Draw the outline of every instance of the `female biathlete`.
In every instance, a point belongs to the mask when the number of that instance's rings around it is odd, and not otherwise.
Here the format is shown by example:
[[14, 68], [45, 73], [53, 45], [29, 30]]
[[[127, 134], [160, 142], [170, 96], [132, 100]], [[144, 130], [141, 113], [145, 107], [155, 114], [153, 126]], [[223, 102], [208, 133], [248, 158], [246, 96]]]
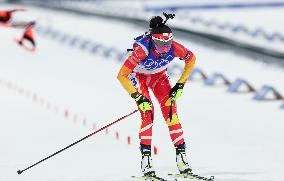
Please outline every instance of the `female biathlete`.
[[[118, 78], [121, 84], [136, 102], [139, 108], [141, 116], [141, 126], [139, 134], [140, 142], [140, 149], [142, 154], [141, 167], [144, 176], [155, 176], [155, 172], [153, 168], [151, 156], [151, 148], [154, 106], [149, 95], [149, 88], [152, 90], [160, 105], [161, 110], [166, 123], [167, 124], [172, 142], [176, 149], [176, 162], [180, 173], [191, 173], [191, 168], [187, 159], [185, 150], [186, 146], [181, 125], [177, 114], [176, 105], [176, 100], [181, 96], [185, 84], [190, 75], [195, 63], [195, 55], [189, 50], [179, 43], [173, 40], [172, 30], [165, 24], [168, 19], [174, 17], [174, 15], [164, 14], [167, 15], [165, 21], [159, 16], [152, 17], [149, 24], [150, 28], [150, 32], [142, 36], [136, 40], [132, 54], [126, 59], [118, 74]], [[184, 68], [180, 78], [175, 85], [176, 86], [171, 87], [167, 74], [167, 67], [172, 60], [176, 57], [185, 62]]]

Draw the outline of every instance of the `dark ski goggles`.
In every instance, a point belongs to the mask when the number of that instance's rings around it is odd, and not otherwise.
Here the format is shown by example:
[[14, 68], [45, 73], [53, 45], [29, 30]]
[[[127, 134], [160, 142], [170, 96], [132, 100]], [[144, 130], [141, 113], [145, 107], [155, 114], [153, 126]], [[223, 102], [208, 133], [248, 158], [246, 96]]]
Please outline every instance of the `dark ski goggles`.
[[172, 39], [166, 40], [153, 38], [153, 40], [156, 46], [161, 47], [167, 47], [171, 46], [173, 40]]

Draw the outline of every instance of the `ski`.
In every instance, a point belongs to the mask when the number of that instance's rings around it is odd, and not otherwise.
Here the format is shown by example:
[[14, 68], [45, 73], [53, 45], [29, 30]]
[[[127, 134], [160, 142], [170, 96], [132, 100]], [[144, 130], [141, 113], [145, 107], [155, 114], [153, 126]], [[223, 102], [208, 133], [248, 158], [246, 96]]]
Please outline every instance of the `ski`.
[[189, 180], [204, 181], [214, 181], [214, 176], [212, 176], [209, 178], [197, 175], [198, 174], [189, 173], [189, 174], [187, 173], [185, 174], [168, 174], [168, 176], [172, 177], [174, 179], [178, 180], [178, 178]]
[[157, 176], [130, 176], [133, 178], [141, 180], [150, 181], [169, 181], [167, 180]]

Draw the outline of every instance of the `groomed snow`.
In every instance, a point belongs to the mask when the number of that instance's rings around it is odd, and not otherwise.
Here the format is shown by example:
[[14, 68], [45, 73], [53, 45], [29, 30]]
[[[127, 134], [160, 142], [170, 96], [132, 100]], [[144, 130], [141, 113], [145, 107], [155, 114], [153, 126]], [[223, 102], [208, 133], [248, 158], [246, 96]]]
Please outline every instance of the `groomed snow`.
[[[59, 114], [41, 105], [40, 101], [35, 101], [0, 83], [0, 96], [1, 120], [0, 133], [1, 141], [0, 158], [1, 180], [15, 181], [20, 180], [31, 181], [40, 180], [44, 181], [97, 180], [126, 180], [132, 175], [140, 175], [139, 164], [140, 155], [138, 147], [139, 115], [137, 114], [126, 119], [111, 128], [108, 135], [103, 132], [75, 146], [47, 161], [27, 171], [20, 176], [15, 172], [32, 164], [75, 141], [91, 132], [94, 122], [99, 127], [111, 122], [136, 109], [135, 104], [123, 89], [116, 78], [121, 62], [85, 52], [60, 44], [42, 36], [37, 36], [38, 50], [34, 55], [22, 49], [13, 42], [13, 38], [20, 35], [20, 30], [5, 29], [1, 27], [0, 32], [0, 80], [5, 81], [10, 81], [26, 90], [37, 93], [41, 98], [59, 107]], [[284, 124], [283, 117], [284, 111], [280, 109], [281, 101], [257, 102], [252, 100], [253, 94], [232, 94], [226, 92], [227, 87], [223, 86], [211, 87], [204, 86], [202, 82], [192, 81], [187, 84], [182, 98], [178, 102], [178, 111], [188, 145], [188, 155], [195, 171], [205, 176], [215, 175], [217, 181], [281, 181], [284, 163], [283, 128]], [[200, 44], [175, 37], [177, 41], [181, 42], [194, 52], [197, 57], [197, 66], [209, 74], [218, 71], [224, 73], [229, 79], [233, 80], [238, 77], [245, 78], [258, 88], [265, 84], [271, 84], [284, 94], [283, 69], [253, 61], [246, 57], [237, 55], [232, 52], [213, 49]], [[114, 46], [122, 50], [130, 47], [134, 37], [144, 32], [148, 28], [142, 29], [130, 24], [109, 20], [63, 13], [55, 11], [33, 8], [29, 8], [29, 16], [33, 15], [42, 17], [41, 24], [49, 25], [67, 33], [84, 37], [102, 43], [107, 46]], [[174, 150], [169, 139], [167, 127], [162, 118], [160, 111], [156, 109], [153, 144], [158, 147], [158, 154], [154, 158], [154, 165], [158, 173], [162, 176], [169, 172], [177, 172], [175, 164]], [[78, 115], [78, 120], [74, 122], [73, 117], [66, 119], [63, 113], [65, 108]], [[126, 136], [131, 136], [133, 144], [127, 145]], [[117, 130], [120, 134], [120, 141], [116, 140], [114, 134]], [[171, 82], [175, 84], [176, 78], [172, 76]], [[82, 119], [86, 119], [86, 127], [82, 123]]]

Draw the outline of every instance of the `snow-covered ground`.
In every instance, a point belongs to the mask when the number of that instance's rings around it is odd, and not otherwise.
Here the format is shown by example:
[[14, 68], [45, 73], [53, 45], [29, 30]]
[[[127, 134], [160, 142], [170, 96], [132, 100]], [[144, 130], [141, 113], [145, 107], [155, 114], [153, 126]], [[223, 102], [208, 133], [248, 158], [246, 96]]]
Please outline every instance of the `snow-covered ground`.
[[[100, 127], [125, 115], [136, 109], [135, 103], [123, 89], [117, 80], [116, 75], [121, 65], [117, 60], [85, 52], [59, 43], [43, 36], [37, 36], [38, 52], [31, 54], [22, 49], [13, 42], [13, 38], [20, 35], [20, 30], [0, 28], [0, 107], [1, 113], [0, 140], [1, 144], [0, 155], [0, 180], [11, 181], [21, 180], [29, 181], [40, 180], [44, 181], [97, 180], [127, 180], [132, 175], [140, 175], [139, 164], [140, 154], [138, 148], [139, 115], [135, 114], [112, 127], [107, 135], [103, 132], [69, 149], [20, 175], [16, 173], [17, 169], [22, 169], [77, 140], [93, 131], [93, 125]], [[204, 176], [215, 175], [217, 181], [281, 181], [284, 164], [283, 123], [284, 110], [279, 108], [281, 101], [258, 102], [252, 100], [253, 94], [236, 94], [226, 93], [226, 86], [208, 87], [201, 82], [193, 81], [187, 84], [183, 95], [178, 104], [179, 115], [184, 128], [186, 140], [189, 146], [187, 151], [194, 170]], [[130, 24], [104, 19], [82, 16], [35, 8], [29, 8], [28, 16], [41, 17], [41, 25], [48, 25], [66, 33], [79, 36], [102, 43], [106, 46], [116, 47], [122, 51], [130, 47], [134, 37], [144, 32], [147, 28], [143, 29]], [[283, 94], [284, 90], [283, 69], [252, 61], [245, 57], [237, 55], [227, 50], [221, 51], [176, 37], [177, 41], [181, 42], [194, 52], [197, 57], [197, 66], [209, 74], [217, 71], [223, 73], [231, 80], [240, 77], [245, 78], [257, 88], [265, 84], [271, 84]], [[176, 172], [174, 150], [171, 144], [166, 125], [163, 120], [160, 111], [156, 109], [153, 144], [158, 147], [158, 153], [154, 158], [154, 165], [159, 175], [164, 176], [169, 172]], [[127, 136], [132, 137], [132, 145], [127, 145]], [[120, 141], [115, 140], [116, 130], [120, 135]], [[65, 110], [69, 111], [68, 118], [64, 117]], [[177, 77], [171, 77], [173, 84]], [[37, 99], [32, 98], [36, 93]], [[10, 86], [6, 83], [10, 80]]]

